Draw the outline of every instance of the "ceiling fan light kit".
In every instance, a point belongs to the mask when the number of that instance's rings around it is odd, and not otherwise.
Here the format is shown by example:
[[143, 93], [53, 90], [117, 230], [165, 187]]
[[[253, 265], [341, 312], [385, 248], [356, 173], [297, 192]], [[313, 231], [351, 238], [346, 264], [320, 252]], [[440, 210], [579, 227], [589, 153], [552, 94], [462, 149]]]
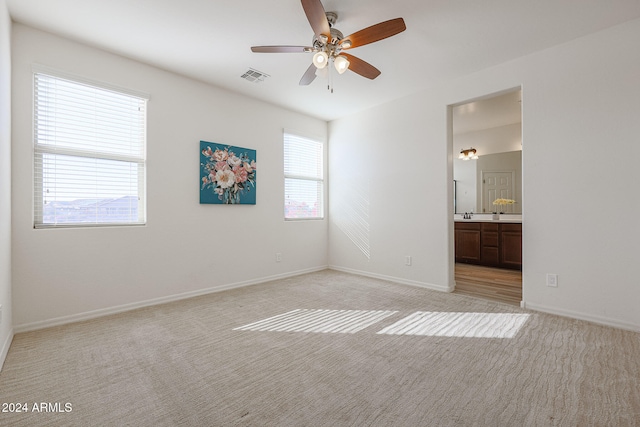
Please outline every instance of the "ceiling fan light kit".
[[[361, 30], [346, 37], [340, 31], [333, 27], [337, 19], [337, 14], [333, 12], [326, 12], [320, 0], [301, 0], [304, 11], [314, 32], [312, 46], [252, 46], [251, 51], [259, 53], [314, 53], [312, 63], [304, 74], [300, 81], [299, 85], [309, 85], [316, 77], [315, 70], [325, 68], [330, 61], [334, 64], [336, 71], [340, 74], [350, 70], [362, 76], [373, 80], [381, 74], [378, 69], [361, 59], [343, 52], [345, 50], [369, 44], [395, 35], [405, 30], [406, 26], [402, 18], [393, 19], [379, 23]], [[328, 89], [333, 92], [330, 72]]]
[[334, 60], [334, 65], [339, 74], [343, 74], [348, 68], [350, 64], [350, 63], [347, 58], [343, 55], [338, 55]]
[[313, 57], [313, 63], [316, 67], [316, 68], [320, 69], [324, 68], [327, 64], [328, 62], [328, 58], [329, 58], [327, 53], [323, 51], [322, 51], [315, 53]]

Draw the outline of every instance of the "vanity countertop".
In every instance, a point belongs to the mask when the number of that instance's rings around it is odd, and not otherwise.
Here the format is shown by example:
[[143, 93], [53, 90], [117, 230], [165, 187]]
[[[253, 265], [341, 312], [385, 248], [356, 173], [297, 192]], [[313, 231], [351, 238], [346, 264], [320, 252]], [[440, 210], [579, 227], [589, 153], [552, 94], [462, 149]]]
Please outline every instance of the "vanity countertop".
[[481, 215], [483, 214], [474, 215], [469, 219], [463, 219], [464, 216], [456, 214], [454, 217], [454, 222], [471, 222], [469, 223], [478, 222], [501, 223], [522, 223], [522, 215], [501, 215], [499, 219], [496, 220], [492, 218], [492, 215]]
[[472, 222], [494, 223], [522, 223], [522, 219], [502, 219], [502, 218], [497, 220], [489, 219], [477, 219], [474, 218], [470, 219], [454, 219], [455, 222], [461, 222], [459, 223], [465, 222], [474, 223]]

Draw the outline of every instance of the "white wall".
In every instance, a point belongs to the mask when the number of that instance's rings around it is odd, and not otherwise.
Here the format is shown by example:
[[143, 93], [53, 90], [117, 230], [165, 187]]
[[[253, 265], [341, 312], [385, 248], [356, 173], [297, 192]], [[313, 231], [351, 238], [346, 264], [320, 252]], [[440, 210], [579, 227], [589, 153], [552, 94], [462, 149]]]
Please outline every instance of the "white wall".
[[455, 135], [453, 141], [453, 152], [459, 154], [461, 150], [471, 147], [476, 148], [479, 156], [490, 154], [522, 150], [522, 144], [521, 123], [516, 123], [507, 125], [474, 131], [464, 133]]
[[[640, 132], [640, 52], [636, 45], [640, 35], [640, 19], [441, 85], [436, 88], [329, 123], [331, 179], [329, 263], [337, 268], [443, 289], [453, 285], [452, 188], [452, 147], [449, 134], [447, 106], [520, 86], [523, 90], [523, 298], [525, 306], [640, 331], [640, 290], [636, 269], [640, 229], [633, 222], [640, 207], [636, 188], [640, 180], [638, 136]], [[349, 220], [343, 207], [363, 189], [367, 190], [370, 257], [365, 256], [338, 224]], [[558, 288], [545, 287], [545, 273], [559, 274]], [[413, 266], [404, 266], [404, 255], [413, 255]]]
[[[282, 129], [286, 128], [326, 139], [327, 126], [325, 122], [260, 102], [24, 26], [16, 23], [13, 28], [13, 270], [14, 322], [18, 331], [89, 316], [182, 294], [196, 293], [327, 267], [327, 221], [284, 222], [283, 215]], [[149, 93], [151, 97], [148, 106], [148, 225], [141, 227], [43, 230], [34, 230], [32, 222], [32, 63], [44, 65], [93, 79]], [[257, 149], [257, 205], [228, 206], [199, 204], [199, 144], [200, 140]], [[282, 252], [283, 262], [275, 263], [275, 252]]]
[[[336, 268], [443, 290], [449, 289], [447, 240], [448, 236], [447, 223], [452, 217], [452, 197], [450, 211], [447, 197], [452, 188], [452, 175], [447, 176], [447, 149], [446, 104], [424, 101], [420, 95], [397, 101], [330, 123], [329, 163], [330, 167], [330, 265]], [[365, 256], [350, 230], [358, 230], [367, 237], [369, 257]], [[412, 266], [405, 266], [405, 256], [412, 256]]]
[[[469, 212], [478, 213], [482, 212], [479, 201], [477, 180], [478, 170], [478, 161], [467, 160], [467, 161], [459, 159], [454, 156], [453, 163], [453, 178], [456, 182], [456, 213], [464, 213]], [[459, 151], [454, 149], [454, 153]]]
[[12, 323], [11, 272], [11, 50], [10, 46], [11, 34], [11, 22], [5, 0], [0, 0], [0, 305], [2, 305], [2, 314], [0, 318], [0, 368], [1, 368], [13, 336]]

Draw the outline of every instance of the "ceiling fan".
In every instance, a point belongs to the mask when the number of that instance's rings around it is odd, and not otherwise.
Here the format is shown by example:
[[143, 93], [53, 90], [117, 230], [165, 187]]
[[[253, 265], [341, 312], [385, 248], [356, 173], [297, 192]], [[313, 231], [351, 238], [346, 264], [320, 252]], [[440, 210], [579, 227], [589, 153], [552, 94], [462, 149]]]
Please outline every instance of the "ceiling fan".
[[316, 78], [316, 70], [325, 68], [331, 61], [339, 74], [343, 73], [348, 69], [364, 77], [371, 79], [378, 77], [381, 73], [377, 68], [363, 60], [344, 52], [344, 51], [375, 42], [395, 35], [405, 30], [406, 26], [402, 18], [391, 19], [366, 28], [345, 37], [340, 31], [333, 27], [338, 15], [334, 12], [326, 12], [320, 0], [301, 0], [303, 8], [314, 33], [312, 46], [252, 46], [251, 51], [259, 53], [314, 53], [313, 61], [300, 80], [299, 85], [308, 85]]

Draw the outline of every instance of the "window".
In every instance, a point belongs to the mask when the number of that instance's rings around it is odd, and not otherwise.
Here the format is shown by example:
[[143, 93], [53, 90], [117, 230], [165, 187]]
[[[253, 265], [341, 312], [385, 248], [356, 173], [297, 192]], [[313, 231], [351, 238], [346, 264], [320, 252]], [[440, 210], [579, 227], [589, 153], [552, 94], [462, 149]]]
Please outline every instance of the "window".
[[146, 220], [145, 184], [146, 150], [146, 98], [103, 86], [98, 87], [88, 83], [55, 76], [35, 71], [34, 76], [34, 224], [36, 228], [75, 226], [120, 225], [144, 224]]
[[284, 132], [284, 165], [285, 187], [285, 219], [320, 219], [324, 218], [323, 195], [324, 184], [323, 179], [323, 144], [319, 141]]

